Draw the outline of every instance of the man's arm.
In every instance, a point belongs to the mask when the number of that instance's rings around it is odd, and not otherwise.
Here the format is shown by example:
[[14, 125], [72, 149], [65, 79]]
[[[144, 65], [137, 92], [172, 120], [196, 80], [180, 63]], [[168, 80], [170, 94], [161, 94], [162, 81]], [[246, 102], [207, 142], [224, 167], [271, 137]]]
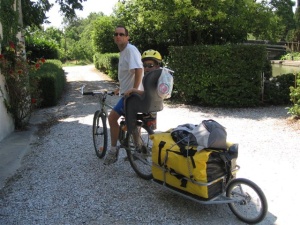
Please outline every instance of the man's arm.
[[143, 69], [141, 68], [136, 68], [134, 69], [135, 79], [134, 84], [133, 88], [139, 89], [138, 88], [139, 86], [142, 81], [143, 71]]

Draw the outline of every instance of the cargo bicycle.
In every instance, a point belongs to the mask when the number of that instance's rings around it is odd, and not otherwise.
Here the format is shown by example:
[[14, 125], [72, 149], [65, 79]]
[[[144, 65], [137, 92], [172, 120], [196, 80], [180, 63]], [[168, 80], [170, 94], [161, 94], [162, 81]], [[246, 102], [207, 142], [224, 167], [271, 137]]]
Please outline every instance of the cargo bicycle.
[[[212, 204], [227, 204], [235, 216], [242, 221], [249, 224], [253, 224], [261, 222], [265, 217], [268, 211], [268, 207], [267, 200], [263, 192], [258, 185], [248, 179], [242, 178], [236, 178], [236, 174], [240, 168], [235, 162], [230, 167], [229, 172], [225, 173], [206, 182], [196, 180], [191, 176], [180, 176], [181, 184], [187, 184], [193, 187], [195, 192], [204, 188], [214, 190], [211, 196], [202, 197], [194, 193], [185, 190], [181, 187], [170, 184], [169, 179], [177, 179], [178, 175], [171, 168], [166, 165], [169, 160], [167, 153], [162, 160], [162, 164], [158, 164], [154, 162], [155, 146], [153, 137], [156, 135], [153, 129], [153, 122], [156, 120], [151, 115], [143, 113], [137, 113], [135, 120], [135, 128], [130, 133], [127, 129], [125, 116], [121, 116], [119, 124], [119, 137], [120, 147], [126, 150], [127, 157], [131, 166], [138, 176], [147, 180], [151, 180], [155, 183], [186, 198], [190, 199], [198, 203], [207, 205]], [[98, 97], [98, 101], [100, 106], [98, 110], [94, 113], [92, 134], [93, 136], [93, 142], [96, 154], [99, 158], [103, 158], [106, 153], [108, 145], [108, 132], [107, 121], [108, 111], [113, 107], [106, 102], [107, 97], [115, 94], [113, 92], [103, 91], [93, 91], [85, 92], [83, 85], [80, 92], [84, 95], [89, 95]], [[228, 149], [223, 149], [223, 151], [238, 151], [238, 145], [228, 145]], [[157, 175], [157, 170], [161, 174], [160, 177], [154, 176], [154, 171]]]

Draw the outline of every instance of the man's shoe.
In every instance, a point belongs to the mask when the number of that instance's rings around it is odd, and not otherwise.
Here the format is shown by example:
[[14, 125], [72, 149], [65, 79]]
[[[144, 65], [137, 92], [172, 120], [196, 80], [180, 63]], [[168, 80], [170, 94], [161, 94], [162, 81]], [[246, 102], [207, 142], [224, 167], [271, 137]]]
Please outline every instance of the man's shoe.
[[119, 151], [119, 147], [117, 147], [115, 151], [110, 150], [107, 154], [107, 155], [104, 161], [104, 165], [110, 165], [114, 163], [118, 160]]

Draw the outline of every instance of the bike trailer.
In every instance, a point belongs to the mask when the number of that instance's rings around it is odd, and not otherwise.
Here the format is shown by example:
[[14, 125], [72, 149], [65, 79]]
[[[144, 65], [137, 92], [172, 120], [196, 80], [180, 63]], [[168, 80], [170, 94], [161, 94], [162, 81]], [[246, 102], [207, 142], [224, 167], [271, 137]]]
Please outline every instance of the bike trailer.
[[178, 145], [173, 139], [170, 132], [164, 132], [151, 135], [151, 138], [153, 142], [152, 153], [152, 172], [154, 181], [159, 182], [176, 189], [208, 200], [224, 192], [226, 184], [232, 177], [232, 172], [236, 166], [236, 161], [238, 154], [238, 145], [236, 144], [227, 143], [228, 148], [222, 149], [202, 149], [201, 151], [197, 151], [197, 146], [186, 146]]

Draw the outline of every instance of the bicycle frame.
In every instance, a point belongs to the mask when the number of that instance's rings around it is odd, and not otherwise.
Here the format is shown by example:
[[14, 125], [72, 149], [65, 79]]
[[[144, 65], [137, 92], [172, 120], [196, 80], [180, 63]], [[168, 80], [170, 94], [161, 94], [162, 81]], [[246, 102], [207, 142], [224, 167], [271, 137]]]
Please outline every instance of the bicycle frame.
[[[114, 107], [107, 103], [106, 102], [107, 95], [113, 96], [114, 94], [114, 92], [102, 91], [98, 91], [84, 92], [84, 89], [86, 85], [83, 85], [81, 88], [81, 94], [84, 95], [88, 95], [97, 96], [99, 100], [99, 105], [100, 105], [99, 109], [107, 118], [108, 114], [108, 109], [114, 109], [112, 108]], [[137, 120], [142, 121], [140, 125], [138, 125], [142, 127], [146, 130], [151, 134], [155, 133], [154, 132], [145, 122], [142, 117], [138, 117]], [[126, 117], [124, 116], [120, 116], [121, 120], [119, 124], [120, 129], [121, 127], [121, 122], [124, 121], [125, 125]], [[119, 139], [120, 143], [122, 140], [122, 142], [125, 140]]]
[[97, 96], [99, 100], [100, 109], [102, 113], [105, 113], [105, 115], [108, 115], [108, 111], [107, 108], [112, 109], [114, 107], [106, 103], [107, 94], [108, 95], [114, 95], [114, 93], [113, 92], [101, 91], [84, 92], [84, 88], [85, 86], [84, 84], [81, 88], [81, 94], [84, 95], [88, 95]]

